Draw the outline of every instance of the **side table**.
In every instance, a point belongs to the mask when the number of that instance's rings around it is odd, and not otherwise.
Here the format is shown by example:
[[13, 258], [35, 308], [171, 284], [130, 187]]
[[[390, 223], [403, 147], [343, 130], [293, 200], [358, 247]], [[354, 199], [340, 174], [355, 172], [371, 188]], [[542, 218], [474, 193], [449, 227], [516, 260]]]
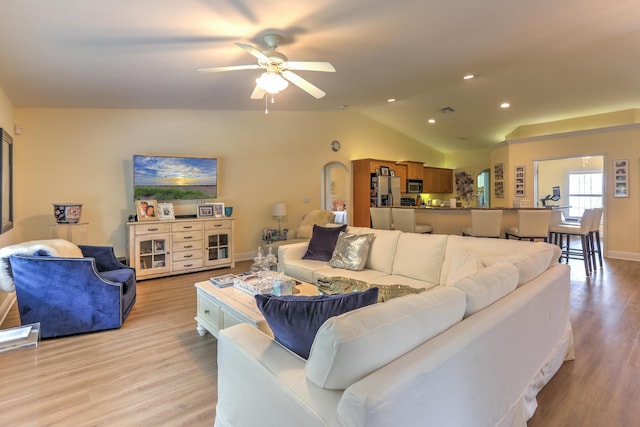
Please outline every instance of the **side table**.
[[50, 224], [50, 238], [56, 239], [54, 238], [64, 239], [76, 244], [87, 244], [87, 222], [82, 223], [60, 223]]
[[3, 330], [0, 330], [0, 353], [7, 351], [24, 348], [33, 347], [37, 347], [38, 343], [40, 340], [40, 323], [34, 323]]

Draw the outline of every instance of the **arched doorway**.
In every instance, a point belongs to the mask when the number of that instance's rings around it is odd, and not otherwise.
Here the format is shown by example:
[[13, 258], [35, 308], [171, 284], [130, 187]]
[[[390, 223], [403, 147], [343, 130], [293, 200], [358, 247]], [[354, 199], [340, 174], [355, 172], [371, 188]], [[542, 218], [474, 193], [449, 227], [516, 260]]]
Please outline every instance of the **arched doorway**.
[[322, 208], [333, 211], [336, 215], [336, 223], [348, 224], [348, 211], [347, 202], [350, 196], [350, 191], [349, 178], [350, 172], [347, 166], [339, 162], [330, 162], [324, 165], [323, 170], [322, 197]]

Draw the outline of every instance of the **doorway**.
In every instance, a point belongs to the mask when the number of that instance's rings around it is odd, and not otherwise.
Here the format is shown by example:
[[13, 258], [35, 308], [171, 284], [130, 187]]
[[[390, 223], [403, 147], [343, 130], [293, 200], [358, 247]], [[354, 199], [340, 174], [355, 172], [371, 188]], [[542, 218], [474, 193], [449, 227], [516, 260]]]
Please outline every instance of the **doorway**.
[[349, 169], [343, 164], [339, 162], [331, 162], [326, 164], [323, 168], [322, 199], [322, 208], [334, 212], [335, 216], [334, 223], [348, 224], [348, 209], [347, 202], [350, 196], [349, 173]]
[[490, 169], [485, 169], [479, 173], [476, 180], [477, 184], [478, 206], [487, 208], [490, 207]]

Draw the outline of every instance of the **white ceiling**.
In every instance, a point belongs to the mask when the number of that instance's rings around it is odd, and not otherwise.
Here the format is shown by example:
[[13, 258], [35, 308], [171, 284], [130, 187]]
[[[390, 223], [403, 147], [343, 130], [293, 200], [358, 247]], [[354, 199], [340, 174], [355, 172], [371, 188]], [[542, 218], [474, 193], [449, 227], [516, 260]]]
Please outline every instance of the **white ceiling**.
[[[277, 32], [286, 38], [279, 49], [292, 60], [330, 61], [337, 73], [298, 72], [328, 94], [319, 101], [293, 86], [278, 96], [270, 111], [338, 111], [343, 105], [444, 152], [487, 147], [496, 143], [520, 125], [640, 107], [640, 2], [636, 0], [306, 0], [0, 0], [0, 84], [16, 107], [144, 108], [187, 109], [264, 110], [264, 100], [249, 100], [259, 69], [219, 73], [197, 73], [198, 68], [255, 63], [255, 59], [233, 42], [260, 44], [265, 33]], [[498, 107], [503, 100], [513, 104], [507, 111]], [[477, 75], [474, 80], [461, 79], [467, 72]], [[449, 106], [456, 112], [444, 114], [439, 109]], [[432, 126], [425, 122], [431, 116], [438, 121]], [[385, 102], [393, 96], [395, 103]]]

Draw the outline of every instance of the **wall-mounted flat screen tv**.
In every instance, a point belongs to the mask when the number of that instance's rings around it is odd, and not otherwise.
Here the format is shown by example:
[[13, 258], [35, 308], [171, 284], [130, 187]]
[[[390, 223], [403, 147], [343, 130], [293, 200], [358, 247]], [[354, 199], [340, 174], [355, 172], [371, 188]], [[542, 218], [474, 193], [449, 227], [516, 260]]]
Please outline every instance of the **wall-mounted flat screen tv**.
[[133, 171], [134, 199], [173, 200], [217, 199], [217, 158], [159, 156], [143, 155], [133, 155]]

